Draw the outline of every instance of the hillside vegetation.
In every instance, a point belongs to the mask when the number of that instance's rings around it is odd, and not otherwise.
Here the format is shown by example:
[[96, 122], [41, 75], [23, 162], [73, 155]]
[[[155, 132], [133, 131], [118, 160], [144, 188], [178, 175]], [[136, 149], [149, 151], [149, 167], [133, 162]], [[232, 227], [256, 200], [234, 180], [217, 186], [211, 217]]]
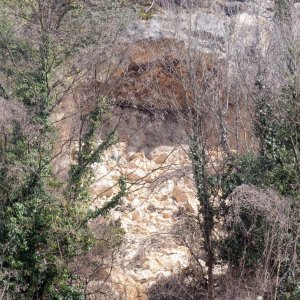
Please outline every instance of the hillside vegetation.
[[256, 299], [300, 299], [299, 239], [300, 227], [300, 44], [299, 28], [300, 9], [297, 1], [220, 1], [165, 0], [149, 2], [122, 0], [0, 0], [0, 300], [23, 299], [45, 300], [56, 299]]

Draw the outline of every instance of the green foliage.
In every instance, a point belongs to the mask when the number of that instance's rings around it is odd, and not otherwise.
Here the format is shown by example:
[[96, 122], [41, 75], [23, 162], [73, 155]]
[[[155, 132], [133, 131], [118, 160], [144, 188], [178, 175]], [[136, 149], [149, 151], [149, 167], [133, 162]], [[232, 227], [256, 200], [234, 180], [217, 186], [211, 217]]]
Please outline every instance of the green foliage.
[[[273, 107], [264, 100], [260, 101], [257, 107], [256, 123], [255, 124], [256, 133], [260, 141], [260, 165], [259, 170], [263, 176], [261, 179], [261, 184], [273, 187], [282, 194], [296, 196], [298, 192], [297, 181], [299, 181], [299, 172], [295, 154], [295, 147], [299, 142], [299, 136], [300, 128], [294, 117], [295, 113], [299, 112], [299, 108], [297, 104], [300, 98], [294, 94], [294, 90], [290, 87], [288, 87], [289, 91], [286, 95], [286, 87], [283, 87], [284, 93], [283, 92], [285, 106], [284, 115], [276, 113], [276, 107]], [[295, 102], [294, 99], [295, 95], [299, 99]]]
[[64, 285], [65, 286], [62, 286], [60, 291], [51, 291], [49, 296], [48, 298], [52, 300], [85, 300], [85, 298], [83, 296], [81, 291], [72, 287]]
[[140, 19], [145, 20], [149, 20], [153, 17], [154, 13], [152, 11], [146, 12], [142, 9], [141, 9], [138, 15]]
[[254, 212], [249, 210], [245, 208], [240, 213], [240, 218], [241, 222], [237, 223], [233, 222], [233, 224], [230, 228], [230, 231], [235, 233], [224, 239], [221, 246], [221, 258], [225, 260], [230, 262], [232, 266], [238, 266], [242, 262], [245, 267], [254, 267], [258, 265], [263, 257], [264, 252], [265, 248], [265, 232], [266, 228], [264, 222], [264, 217], [254, 214]]
[[139, 3], [135, 9], [138, 11], [138, 18], [140, 18], [142, 20], [150, 20], [152, 18], [156, 11], [157, 10], [155, 6], [150, 6], [153, 4], [150, 2], [142, 2], [144, 3]]
[[[79, 150], [77, 162], [71, 166], [67, 184], [62, 182], [53, 174], [51, 164], [54, 154], [54, 147], [57, 137], [55, 129], [51, 124], [50, 115], [53, 108], [60, 100], [60, 95], [71, 88], [74, 77], [79, 71], [73, 72], [77, 56], [84, 47], [90, 46], [100, 38], [88, 29], [92, 18], [88, 9], [82, 1], [64, 1], [61, 6], [54, 1], [15, 1], [1, 2], [1, 15], [3, 21], [0, 27], [0, 57], [1, 61], [0, 76], [0, 93], [6, 96], [7, 105], [23, 103], [24, 116], [14, 115], [8, 130], [0, 137], [0, 290], [6, 291], [7, 299], [83, 299], [81, 287], [77, 288], [72, 287], [68, 264], [70, 260], [89, 251], [94, 244], [96, 239], [88, 226], [88, 221], [100, 215], [106, 215], [110, 209], [119, 204], [126, 191], [125, 179], [120, 177], [120, 191], [101, 208], [95, 211], [89, 210], [90, 198], [89, 187], [93, 180], [92, 164], [101, 162], [102, 153], [117, 141], [113, 130], [101, 144], [97, 143], [96, 132], [103, 122], [108, 113], [107, 99], [100, 97], [95, 109], [88, 114], [82, 136], [79, 141]], [[8, 12], [12, 15], [12, 11], [16, 12], [16, 18], [8, 19], [4, 14]], [[24, 127], [21, 121], [23, 118], [31, 129]]]
[[291, 1], [289, 0], [275, 0], [275, 15], [278, 19], [283, 20], [289, 21], [291, 18]]
[[290, 268], [290, 261], [288, 260], [287, 259], [284, 265], [281, 269], [281, 270], [280, 274], [281, 278], [279, 286], [279, 295], [278, 299], [283, 300], [295, 300], [299, 299], [300, 293], [300, 284], [299, 280], [300, 276], [300, 270], [298, 266], [295, 270], [294, 270]]
[[127, 191], [125, 178], [122, 175], [119, 180], [119, 184], [120, 190], [117, 194], [100, 208], [95, 209], [97, 210], [91, 211], [88, 215], [88, 219], [90, 219], [98, 217], [99, 215], [103, 216], [107, 215], [107, 214], [110, 210], [118, 205], [123, 197], [126, 196], [126, 191]]
[[[255, 133], [260, 143], [260, 150], [258, 154], [245, 155], [237, 159], [235, 163], [235, 171], [231, 173], [223, 189], [228, 196], [234, 188], [242, 184], [249, 184], [264, 188], [270, 188], [289, 198], [293, 209], [291, 216], [299, 214], [299, 187], [300, 177], [298, 156], [299, 150], [299, 135], [300, 129], [298, 120], [299, 114], [299, 105], [300, 97], [297, 91], [297, 79], [290, 63], [288, 67], [291, 77], [288, 83], [282, 89], [282, 93], [278, 99], [271, 99], [261, 98], [257, 100], [256, 113], [254, 124]], [[264, 257], [264, 252], [268, 245], [265, 240], [268, 230], [268, 225], [264, 217], [257, 212], [245, 209], [240, 212], [240, 223], [230, 222], [227, 228], [229, 234], [221, 248], [223, 257], [236, 265], [242, 262], [248, 267], [258, 266]], [[279, 274], [281, 280], [279, 286], [280, 299], [296, 299], [299, 288], [299, 272], [295, 268], [295, 256], [299, 255], [299, 250], [287, 250], [283, 259], [285, 263], [281, 262]], [[299, 224], [295, 223], [286, 224], [288, 231], [277, 239], [285, 239], [287, 243], [299, 243], [298, 238], [293, 232], [297, 232]], [[268, 267], [276, 269], [278, 261], [274, 261], [274, 265]]]
[[210, 195], [212, 195], [212, 190], [215, 186], [213, 178], [207, 174], [207, 171], [205, 167], [205, 161], [206, 157], [204, 148], [200, 146], [196, 141], [192, 141], [190, 148], [190, 156], [193, 163], [193, 169], [194, 179], [197, 191], [197, 197], [199, 202], [201, 206], [200, 208], [200, 212], [203, 218], [203, 228], [204, 234], [208, 239], [214, 227], [214, 220], [215, 212], [213, 206], [211, 202]]

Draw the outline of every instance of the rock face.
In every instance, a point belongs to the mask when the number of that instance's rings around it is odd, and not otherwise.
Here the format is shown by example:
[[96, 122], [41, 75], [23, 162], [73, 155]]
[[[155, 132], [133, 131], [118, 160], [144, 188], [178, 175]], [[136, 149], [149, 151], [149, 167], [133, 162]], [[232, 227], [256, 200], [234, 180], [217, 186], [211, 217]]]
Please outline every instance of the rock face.
[[[113, 221], [119, 220], [125, 232], [124, 241], [109, 280], [117, 299], [131, 300], [136, 299], [147, 299], [146, 290], [161, 279], [175, 275], [188, 267], [191, 255], [188, 248], [181, 244], [173, 233], [181, 213], [197, 215], [198, 205], [192, 178], [192, 168], [188, 153], [187, 130], [183, 125], [179, 125], [173, 116], [174, 99], [180, 103], [184, 97], [182, 84], [171, 71], [185, 72], [184, 66], [180, 65], [178, 59], [184, 49], [188, 48], [200, 53], [206, 67], [213, 69], [216, 61], [226, 61], [226, 73], [234, 72], [231, 63], [235, 58], [233, 55], [254, 55], [258, 53], [266, 54], [271, 26], [267, 18], [272, 17], [273, 1], [215, 1], [204, 1], [206, 7], [193, 11], [184, 8], [176, 9], [161, 8], [148, 20], [137, 20], [130, 25], [124, 37], [123, 44], [131, 44], [114, 77], [116, 84], [111, 96], [118, 101], [129, 102], [129, 108], [115, 108], [111, 118], [111, 127], [118, 123], [118, 143], [105, 153], [102, 163], [93, 165], [96, 181], [90, 189], [97, 199], [92, 206], [100, 206], [118, 191], [117, 181], [121, 175], [126, 176], [129, 193], [123, 200], [122, 205], [112, 211], [110, 216]], [[213, 162], [220, 159], [217, 151], [211, 155]], [[151, 110], [152, 106], [157, 110], [154, 114]], [[176, 108], [185, 109], [177, 103]], [[106, 299], [101, 296], [94, 299]], [[56, 118], [64, 118], [60, 115]]]
[[[182, 224], [182, 216], [197, 217], [199, 205], [196, 195], [193, 179], [191, 162], [189, 158], [188, 141], [186, 128], [174, 120], [166, 119], [163, 114], [154, 116], [148, 113], [130, 109], [115, 109], [112, 121], [123, 115], [119, 125], [118, 134], [119, 142], [108, 150], [103, 157], [103, 163], [93, 165], [95, 175], [97, 180], [91, 188], [94, 195], [98, 196], [92, 206], [101, 206], [118, 191], [118, 177], [125, 174], [128, 188], [128, 195], [124, 197], [120, 206], [111, 211], [110, 217], [113, 222], [119, 222], [125, 233], [123, 243], [114, 263], [110, 276], [107, 282], [114, 291], [116, 299], [147, 299], [147, 291], [153, 286], [179, 274], [183, 274], [190, 266], [191, 256], [190, 250], [183, 242], [179, 229]], [[218, 160], [218, 153], [212, 151], [211, 156], [213, 160]], [[206, 269], [205, 259], [201, 257], [198, 262]], [[216, 268], [214, 276], [223, 273]], [[131, 137], [136, 134], [137, 139]], [[109, 299], [104, 297], [98, 299]]]
[[178, 42], [182, 42], [194, 48], [209, 52], [222, 49], [225, 42], [225, 21], [224, 17], [211, 14], [201, 11], [195, 12], [187, 11], [177, 12], [167, 11], [169, 12], [164, 11], [153, 15], [153, 17], [148, 21], [135, 21], [128, 29], [128, 35], [135, 40], [148, 40], [157, 41], [165, 39], [170, 39], [175, 40]]
[[[184, 142], [185, 130], [175, 123], [159, 118], [154, 119], [148, 114], [128, 109], [119, 128], [119, 142], [106, 153], [102, 163], [93, 165], [97, 181], [92, 187], [93, 195], [99, 195], [99, 199], [93, 204], [96, 206], [101, 205], [117, 191], [118, 176], [126, 175], [129, 192], [128, 196], [123, 199], [122, 205], [111, 213], [112, 220], [119, 220], [125, 232], [124, 241], [116, 264], [118, 268], [113, 269], [110, 279], [113, 289], [117, 291], [119, 299], [146, 299], [145, 290], [159, 280], [180, 272], [189, 265], [190, 254], [188, 249], [179, 243], [174, 234], [174, 227], [177, 221], [179, 212], [184, 211], [189, 214], [196, 214], [198, 206], [191, 176], [191, 167], [187, 150], [187, 145], [176, 142], [172, 130], [176, 131], [181, 136], [180, 140]], [[136, 140], [131, 138], [133, 132], [137, 134]], [[130, 129], [125, 125], [130, 123]]]
[[[228, 47], [238, 49], [240, 44], [244, 43], [244, 39], [251, 40], [251, 42], [258, 42], [256, 48], [260, 48], [265, 41], [256, 35], [257, 31], [252, 33], [252, 29], [258, 29], [258, 27], [267, 27], [267, 18], [272, 18], [274, 13], [274, 1], [270, 0], [254, 1], [230, 1], [214, 0], [210, 1], [199, 1], [196, 5], [192, 4], [186, 6], [188, 7], [172, 5], [164, 9], [157, 9], [153, 14], [149, 20], [138, 20], [133, 22], [128, 28], [126, 34], [126, 39], [130, 38], [134, 41], [142, 41], [149, 40], [154, 41], [170, 40], [185, 44], [185, 47], [200, 51], [203, 53], [210, 53], [214, 52], [228, 57]], [[237, 37], [237, 33], [244, 24], [246, 26], [242, 36]]]
[[[271, 46], [269, 37], [274, 28], [274, 24], [270, 21], [274, 16], [272, 1], [223, 1], [200, 1], [214, 3], [195, 9], [184, 8], [184, 4], [170, 8], [157, 8], [149, 20], [134, 20], [123, 35], [123, 44], [128, 48], [127, 52], [117, 57], [117, 61], [121, 63], [116, 67], [117, 71], [111, 78], [115, 87], [109, 94], [119, 105], [133, 107], [146, 110], [158, 110], [166, 112], [193, 110], [194, 106], [192, 87], [186, 82], [188, 77], [195, 75], [197, 78], [196, 87], [206, 86], [208, 91], [220, 90], [219, 98], [222, 103], [227, 102], [229, 109], [236, 110], [233, 97], [229, 94], [234, 87], [242, 68], [246, 72], [250, 82], [255, 82], [258, 70], [252, 64], [254, 58], [259, 60], [260, 55], [268, 55]], [[247, 100], [238, 104], [240, 106], [248, 106]], [[194, 66], [193, 74], [189, 74], [190, 66]], [[140, 171], [139, 174], [131, 173], [134, 177], [143, 175]], [[236, 61], [241, 60], [241, 64], [237, 68]], [[240, 138], [247, 136], [243, 131]], [[163, 160], [162, 155], [155, 160]], [[227, 79], [228, 87], [224, 86]], [[232, 9], [235, 13], [228, 13]], [[248, 113], [244, 118], [250, 117]], [[244, 95], [238, 96], [245, 99]], [[245, 131], [251, 129], [245, 127]], [[244, 128], [244, 124], [239, 127]]]

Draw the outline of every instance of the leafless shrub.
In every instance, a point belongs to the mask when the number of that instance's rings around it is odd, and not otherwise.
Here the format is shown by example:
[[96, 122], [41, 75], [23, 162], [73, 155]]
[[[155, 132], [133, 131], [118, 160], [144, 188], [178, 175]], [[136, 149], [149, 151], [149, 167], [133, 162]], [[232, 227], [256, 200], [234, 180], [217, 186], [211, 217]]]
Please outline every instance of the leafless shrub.
[[[243, 254], [252, 249], [253, 255], [257, 255], [256, 259], [254, 275], [250, 285], [252, 290], [258, 294], [265, 294], [271, 299], [276, 299], [278, 291], [282, 283], [291, 272], [294, 272], [297, 262], [296, 246], [299, 232], [299, 224], [296, 222], [299, 217], [299, 211], [294, 209], [292, 199], [281, 196], [273, 190], [265, 190], [259, 189], [253, 186], [243, 185], [236, 188], [230, 197], [232, 205], [231, 212], [228, 222], [233, 230], [231, 234], [235, 235], [238, 229], [239, 235], [235, 238], [244, 239], [241, 245], [242, 249], [237, 249], [242, 255], [239, 261], [239, 266], [232, 269], [235, 280], [242, 282], [239, 278], [243, 278], [251, 270], [247, 264], [247, 259]], [[245, 220], [245, 213], [248, 217]]]
[[239, 215], [241, 210], [245, 208], [263, 215], [266, 221], [271, 223], [276, 223], [276, 226], [283, 227], [287, 226], [289, 221], [289, 212], [291, 208], [291, 202], [286, 198], [280, 195], [272, 190], [268, 190], [264, 191], [257, 188], [253, 186], [246, 185], [242, 185], [237, 187], [231, 195], [233, 212], [233, 219], [237, 222], [239, 222]]
[[14, 101], [7, 100], [3, 98], [0, 97], [0, 105], [1, 109], [0, 114], [0, 128], [3, 135], [4, 136], [12, 133], [13, 128], [16, 124], [20, 124], [20, 129], [24, 132], [31, 133], [29, 132], [33, 129], [33, 125], [30, 124], [30, 117], [29, 119], [30, 114], [29, 113], [22, 103]]
[[183, 272], [177, 275], [172, 276], [171, 278], [167, 278], [160, 281], [156, 284], [152, 286], [148, 291], [148, 300], [174, 300], [178, 299], [182, 300], [187, 299], [195, 300], [200, 299], [206, 299], [205, 282], [199, 283], [196, 277], [190, 274], [188, 268], [187, 270], [183, 270]]
[[84, 295], [89, 299], [97, 299], [102, 295], [104, 299], [108, 298], [113, 299], [117, 299], [110, 285], [110, 277], [113, 269], [116, 265], [117, 254], [122, 244], [124, 233], [120, 226], [119, 222], [111, 223], [113, 222], [108, 223], [106, 219], [97, 218], [90, 225], [94, 235], [95, 241], [95, 245], [84, 255], [76, 257], [73, 261], [71, 261], [69, 266], [71, 271], [74, 276], [74, 285], [84, 286]]

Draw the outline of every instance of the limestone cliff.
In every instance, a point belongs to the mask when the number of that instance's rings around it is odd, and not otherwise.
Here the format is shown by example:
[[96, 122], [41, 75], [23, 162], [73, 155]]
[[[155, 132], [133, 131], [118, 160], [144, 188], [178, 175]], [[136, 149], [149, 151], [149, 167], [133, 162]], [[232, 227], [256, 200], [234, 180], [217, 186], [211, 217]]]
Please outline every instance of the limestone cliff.
[[[192, 254], [178, 235], [183, 222], [181, 216], [196, 216], [198, 208], [192, 174], [192, 168], [188, 153], [188, 125], [178, 122], [177, 113], [185, 110], [190, 103], [182, 79], [173, 75], [179, 73], [184, 75], [189, 65], [188, 58], [190, 53], [199, 53], [202, 67], [211, 72], [211, 82], [216, 77], [227, 78], [237, 72], [235, 62], [238, 56], [249, 57], [267, 55], [274, 7], [273, 1], [216, 1], [203, 1], [203, 7], [191, 11], [183, 5], [169, 7], [157, 5], [149, 20], [134, 20], [123, 35], [120, 43], [126, 51], [117, 52], [113, 59], [114, 72], [108, 79], [103, 80], [105, 72], [98, 74], [98, 88], [114, 100], [113, 112], [105, 130], [118, 124], [118, 142], [106, 153], [102, 163], [94, 166], [96, 181], [91, 188], [96, 200], [92, 206], [100, 205], [116, 192], [118, 179], [122, 175], [126, 175], [129, 190], [120, 207], [111, 212], [111, 219], [115, 221], [119, 220], [125, 232], [124, 241], [111, 271], [111, 275], [106, 283], [115, 291], [115, 299], [148, 299], [147, 290], [160, 281], [183, 272], [188, 269]], [[243, 110], [248, 104], [241, 101], [239, 109], [243, 123], [237, 125], [229, 111], [227, 120], [233, 132], [238, 126], [241, 130], [240, 136], [249, 141], [249, 133], [252, 129], [247, 126], [248, 110]], [[222, 156], [218, 149], [212, 149], [210, 157], [212, 162], [217, 165]], [[55, 118], [61, 119], [72, 108], [66, 104]], [[228, 101], [229, 110], [238, 108], [228, 100], [228, 91], [224, 91], [221, 99]], [[201, 248], [198, 257], [205, 271], [205, 256], [201, 257]], [[105, 276], [95, 279], [91, 284], [100, 285]], [[59, 167], [61, 168], [68, 164], [67, 154]], [[238, 147], [232, 137], [231, 145], [234, 150]], [[65, 134], [68, 135], [72, 129], [65, 126]], [[105, 296], [99, 295], [91, 299], [105, 299]], [[223, 271], [215, 269], [216, 276]], [[203, 77], [201, 83], [205, 83], [208, 79]], [[212, 133], [212, 144], [215, 139]]]

